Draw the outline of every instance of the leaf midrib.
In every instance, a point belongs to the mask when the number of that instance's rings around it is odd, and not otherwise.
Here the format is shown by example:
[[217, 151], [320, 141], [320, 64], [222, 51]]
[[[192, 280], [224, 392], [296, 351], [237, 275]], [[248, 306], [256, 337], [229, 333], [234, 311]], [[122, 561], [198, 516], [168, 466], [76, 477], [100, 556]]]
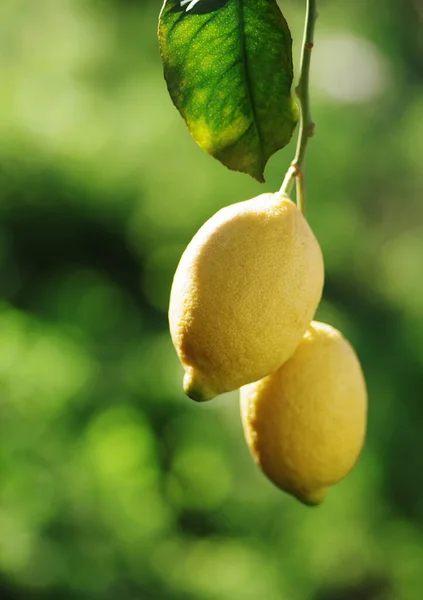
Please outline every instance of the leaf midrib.
[[264, 151], [258, 117], [255, 106], [253, 93], [249, 75], [249, 60], [247, 52], [245, 36], [245, 17], [244, 0], [235, 0], [238, 12], [240, 31], [240, 48], [242, 60], [244, 80], [248, 98], [250, 105], [254, 124], [257, 134], [260, 152], [260, 169], [262, 173], [264, 169]]

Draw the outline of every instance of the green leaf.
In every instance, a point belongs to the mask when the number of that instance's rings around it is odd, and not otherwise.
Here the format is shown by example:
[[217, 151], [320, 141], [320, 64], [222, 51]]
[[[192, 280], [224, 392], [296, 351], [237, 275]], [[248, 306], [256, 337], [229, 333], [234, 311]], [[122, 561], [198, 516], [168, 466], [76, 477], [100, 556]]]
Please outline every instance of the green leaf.
[[291, 96], [293, 74], [292, 57], [292, 40], [288, 26], [275, 0], [166, 0], [160, 15], [159, 39], [165, 77], [171, 98], [185, 120], [194, 139], [200, 146], [230, 169], [247, 173], [260, 181], [264, 181], [264, 169], [270, 156], [290, 142], [297, 120], [297, 108]]

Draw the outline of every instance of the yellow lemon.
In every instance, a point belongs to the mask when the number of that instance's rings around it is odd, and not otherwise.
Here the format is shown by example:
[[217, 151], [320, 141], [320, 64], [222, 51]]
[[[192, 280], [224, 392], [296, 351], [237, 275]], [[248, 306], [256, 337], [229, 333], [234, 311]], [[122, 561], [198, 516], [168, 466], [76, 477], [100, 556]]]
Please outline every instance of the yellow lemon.
[[317, 240], [300, 211], [288, 197], [278, 194], [264, 194], [253, 199], [223, 208], [203, 225], [187, 247], [176, 270], [171, 293], [169, 315], [171, 336], [185, 371], [184, 389], [188, 396], [198, 401], [207, 400], [218, 394], [233, 390], [267, 375], [276, 369], [293, 354], [314, 315], [321, 297], [324, 275], [322, 254]]
[[241, 413], [246, 440], [254, 459], [266, 475], [281, 489], [293, 495], [306, 504], [319, 504], [325, 499], [327, 488], [346, 476], [358, 459], [364, 440], [366, 427], [367, 397], [365, 382], [359, 362], [353, 349], [340, 332], [326, 324], [313, 321], [293, 356], [273, 374], [241, 389]]

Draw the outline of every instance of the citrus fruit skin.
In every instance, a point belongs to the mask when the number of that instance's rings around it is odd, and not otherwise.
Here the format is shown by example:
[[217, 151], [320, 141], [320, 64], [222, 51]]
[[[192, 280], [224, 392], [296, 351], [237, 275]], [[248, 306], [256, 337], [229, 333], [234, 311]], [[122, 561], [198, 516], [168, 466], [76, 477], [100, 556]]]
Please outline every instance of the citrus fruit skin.
[[266, 475], [281, 489], [293, 495], [306, 504], [319, 504], [324, 500], [328, 487], [345, 477], [357, 461], [364, 442], [367, 416], [367, 395], [365, 382], [358, 359], [353, 349], [340, 332], [328, 325], [313, 321], [294, 354], [286, 363], [270, 376], [242, 388], [240, 396], [241, 413], [246, 441], [255, 461]]
[[203, 225], [186, 248], [175, 273], [170, 299], [169, 318], [172, 339], [185, 371], [184, 389], [188, 396], [198, 401], [208, 400], [219, 394], [233, 390], [267, 375], [276, 369], [293, 354], [314, 315], [321, 297], [324, 278], [323, 258], [318, 242], [302, 214], [288, 197], [278, 194], [264, 194], [253, 199], [228, 206], [219, 211]]

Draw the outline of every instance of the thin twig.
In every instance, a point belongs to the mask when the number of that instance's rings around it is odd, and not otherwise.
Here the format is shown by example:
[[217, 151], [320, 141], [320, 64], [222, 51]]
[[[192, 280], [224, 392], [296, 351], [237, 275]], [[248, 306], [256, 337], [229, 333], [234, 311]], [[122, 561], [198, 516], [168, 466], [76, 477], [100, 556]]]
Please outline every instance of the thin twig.
[[315, 125], [311, 115], [309, 88], [311, 54], [314, 44], [314, 36], [315, 24], [318, 16], [317, 9], [317, 0], [307, 0], [307, 5], [300, 68], [300, 75], [298, 84], [296, 88], [296, 94], [299, 100], [300, 116], [300, 126], [296, 152], [295, 157], [288, 170], [280, 191], [289, 194], [292, 189], [294, 180], [296, 180], [297, 186], [297, 203], [301, 211], [305, 214], [305, 192], [304, 171], [305, 159], [309, 138], [314, 135]]

